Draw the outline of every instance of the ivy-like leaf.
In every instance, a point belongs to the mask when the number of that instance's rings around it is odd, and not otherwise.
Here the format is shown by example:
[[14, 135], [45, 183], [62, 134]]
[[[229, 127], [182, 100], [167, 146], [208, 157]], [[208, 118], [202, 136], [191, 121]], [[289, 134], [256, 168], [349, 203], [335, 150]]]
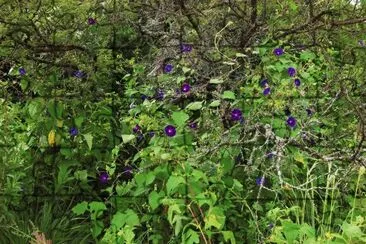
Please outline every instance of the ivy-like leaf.
[[187, 229], [189, 230], [185, 232], [182, 236], [182, 243], [190, 244], [199, 243], [199, 236], [196, 232], [191, 229]]
[[236, 241], [234, 235], [232, 231], [223, 231], [221, 232], [223, 235], [224, 239], [226, 242], [230, 240], [230, 243], [232, 244], [236, 244]]
[[209, 105], [211, 107], [216, 107], [220, 105], [220, 100], [216, 100], [212, 101]]
[[89, 148], [90, 151], [92, 148], [93, 140], [93, 136], [90, 134], [85, 134], [83, 135]]
[[135, 140], [135, 135], [132, 134], [128, 135], [123, 135], [122, 133], [122, 137], [123, 143], [127, 143], [133, 140], [134, 138]]
[[154, 191], [150, 193], [149, 196], [148, 201], [149, 199], [149, 204], [152, 209], [153, 210], [154, 210], [160, 205], [159, 200], [160, 202], [161, 196], [155, 191]]
[[126, 221], [125, 218], [125, 214], [122, 213], [118, 211], [118, 212], [115, 213], [111, 221], [111, 227], [112, 227], [114, 231], [116, 231], [123, 227]]
[[189, 104], [186, 106], [186, 109], [191, 110], [198, 110], [202, 108], [202, 103], [204, 102], [193, 102]]
[[84, 202], [79, 203], [75, 206], [72, 208], [72, 212], [77, 215], [80, 215], [85, 213], [88, 209], [88, 203], [86, 201], [82, 201]]
[[234, 92], [230, 91], [224, 91], [223, 95], [222, 96], [223, 99], [230, 99], [235, 100], [235, 96]]
[[132, 226], [136, 226], [140, 225], [140, 221], [138, 215], [131, 209], [127, 209], [125, 212], [125, 221], [127, 225]]
[[172, 118], [177, 126], [181, 126], [185, 124], [185, 122], [189, 119], [189, 115], [182, 111], [177, 111], [179, 112], [173, 112], [172, 117]]
[[175, 189], [181, 184], [185, 183], [185, 179], [181, 176], [177, 176], [171, 175], [168, 180], [166, 184], [167, 194], [168, 195], [169, 195], [174, 192]]
[[226, 218], [223, 211], [220, 207], [214, 207], [210, 208], [207, 215], [205, 219], [205, 229], [209, 229], [212, 226], [220, 230], [224, 226]]

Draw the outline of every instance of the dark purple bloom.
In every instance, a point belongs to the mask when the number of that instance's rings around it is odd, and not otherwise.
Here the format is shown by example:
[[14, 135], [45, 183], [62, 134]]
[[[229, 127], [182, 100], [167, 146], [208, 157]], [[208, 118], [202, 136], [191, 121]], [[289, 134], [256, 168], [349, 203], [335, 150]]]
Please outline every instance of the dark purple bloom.
[[82, 70], [78, 70], [74, 72], [74, 76], [78, 78], [81, 78], [85, 75], [84, 72], [80, 71]]
[[291, 116], [289, 118], [288, 116], [287, 122], [288, 126], [292, 127], [293, 129], [295, 127], [297, 122], [295, 118]]
[[183, 52], [190, 52], [192, 50], [192, 46], [189, 44], [181, 44], [181, 48], [180, 46], [181, 52], [185, 53]]
[[288, 71], [289, 76], [291, 76], [291, 77], [295, 76], [296, 72], [296, 69], [293, 67], [289, 67], [287, 73]]
[[281, 56], [284, 52], [282, 48], [276, 48], [273, 50], [273, 54], [277, 56]]
[[268, 159], [272, 159], [274, 155], [274, 153], [272, 152], [268, 152], [270, 153], [266, 153], [268, 154], [266, 155]]
[[316, 141], [315, 143], [314, 139], [311, 138], [309, 142], [311, 146], [315, 146], [316, 145]]
[[242, 113], [240, 109], [233, 109], [231, 113], [231, 119], [235, 121], [238, 121], [242, 119]]
[[173, 65], [171, 64], [166, 64], [164, 67], [164, 72], [166, 73], [170, 73], [173, 69]]
[[143, 101], [147, 99], [147, 97], [144, 93], [143, 95], [142, 93], [141, 98]]
[[295, 86], [298, 87], [299, 87], [301, 83], [300, 79], [296, 78], [294, 81]]
[[150, 135], [148, 136], [152, 137], [156, 134], [155, 133], [154, 131], [151, 131], [147, 133]]
[[169, 125], [167, 126], [166, 126], [164, 130], [165, 130], [165, 134], [170, 137], [172, 137], [176, 135], [176, 128], [174, 126], [170, 125]]
[[306, 109], [307, 115], [310, 116], [312, 115], [313, 111], [310, 109]]
[[140, 132], [141, 128], [139, 125], [136, 125], [133, 129], [134, 134], [135, 133]]
[[129, 175], [133, 174], [133, 168], [130, 166], [125, 166], [123, 169], [122, 175], [123, 174], [131, 174]]
[[107, 172], [101, 172], [99, 176], [99, 179], [100, 183], [105, 184], [108, 182], [109, 176]]
[[263, 93], [265, 96], [270, 94], [271, 90], [270, 87], [268, 87], [264, 89], [263, 92]]
[[189, 84], [188, 83], [184, 83], [181, 88], [181, 91], [185, 93], [190, 91], [190, 87], [191, 88]]
[[72, 127], [69, 131], [70, 135], [72, 136], [76, 136], [78, 133], [78, 129], [74, 127]]
[[261, 87], [265, 87], [268, 86], [268, 82], [267, 79], [265, 79], [261, 81], [260, 84]]
[[143, 135], [141, 134], [140, 134], [137, 139], [138, 143], [139, 142], [143, 139]]
[[256, 184], [259, 186], [263, 186], [265, 182], [265, 178], [263, 177], [260, 177], [256, 178]]
[[268, 226], [269, 229], [272, 229], [274, 226], [273, 222], [272, 224], [271, 222]]
[[238, 163], [242, 160], [242, 158], [240, 154], [235, 157], [235, 162]]
[[23, 76], [26, 74], [26, 70], [22, 67], [20, 68], [19, 69], [19, 73], [22, 77]]
[[88, 19], [88, 23], [89, 25], [93, 25], [96, 24], [96, 19], [89, 17]]
[[155, 96], [157, 98], [155, 99], [162, 100], [164, 99], [164, 92], [160, 89], [158, 89]]
[[196, 129], [197, 127], [197, 123], [195, 122], [191, 122], [189, 125], [190, 128], [192, 129]]
[[132, 167], [128, 165], [122, 168], [122, 171], [120, 175], [121, 180], [126, 182], [132, 179], [133, 177], [134, 171], [133, 167]]

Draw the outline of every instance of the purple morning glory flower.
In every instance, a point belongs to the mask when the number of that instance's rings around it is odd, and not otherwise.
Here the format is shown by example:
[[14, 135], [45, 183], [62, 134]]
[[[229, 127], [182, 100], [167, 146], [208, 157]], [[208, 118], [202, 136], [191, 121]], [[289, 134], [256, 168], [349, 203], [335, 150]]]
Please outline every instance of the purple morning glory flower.
[[19, 69], [19, 73], [22, 77], [23, 76], [26, 74], [26, 70], [22, 67], [20, 68]]
[[181, 88], [181, 91], [185, 93], [190, 91], [190, 87], [191, 88], [189, 84], [188, 83], [184, 83]]
[[291, 77], [295, 76], [296, 72], [296, 69], [293, 67], [289, 67], [287, 73], [288, 71], [289, 76], [291, 76]]
[[307, 115], [309, 116], [313, 115], [311, 114], [313, 113], [311, 109], [306, 109]]
[[287, 122], [288, 126], [291, 126], [289, 127], [294, 128], [295, 127], [297, 122], [295, 118], [291, 116], [289, 118], [288, 116]]
[[295, 86], [298, 87], [299, 87], [301, 83], [300, 79], [296, 78], [294, 81]]
[[144, 94], [142, 94], [141, 97], [142, 101], [146, 100], [147, 98], [148, 97]]
[[258, 177], [256, 180], [256, 184], [259, 186], [263, 186], [265, 182], [265, 178], [263, 177]]
[[133, 128], [133, 132], [136, 133], [140, 131], [141, 129], [142, 128], [138, 125], [137, 125]]
[[82, 70], [78, 70], [74, 72], [74, 76], [78, 78], [81, 78], [85, 75], [84, 72], [80, 71]]
[[96, 19], [89, 17], [88, 19], [88, 23], [89, 25], [93, 25], [96, 24]]
[[156, 134], [155, 133], [154, 131], [151, 131], [147, 133], [150, 135], [148, 136], [152, 137]]
[[282, 48], [276, 48], [273, 50], [273, 54], [277, 56], [279, 56], [283, 55], [284, 52]]
[[174, 126], [170, 125], [169, 125], [167, 126], [166, 126], [164, 130], [165, 130], [165, 134], [170, 137], [172, 137], [176, 135], [176, 128]]
[[173, 65], [171, 64], [166, 64], [164, 67], [164, 72], [166, 73], [170, 73], [173, 69]]
[[69, 131], [70, 135], [72, 136], [76, 136], [78, 133], [78, 129], [74, 127], [72, 127]]
[[265, 79], [261, 81], [260, 84], [261, 87], [265, 87], [268, 86], [268, 82], [267, 79]]
[[270, 94], [271, 89], [269, 88], [271, 87], [268, 87], [263, 90], [263, 95], [265, 95], [265, 96]]
[[231, 113], [231, 119], [235, 121], [238, 121], [242, 119], [242, 113], [240, 109], [233, 109]]
[[107, 172], [101, 172], [99, 176], [99, 179], [100, 183], [105, 184], [108, 182], [109, 176]]
[[181, 52], [185, 53], [186, 52], [190, 52], [192, 50], [192, 46], [189, 44], [181, 44], [181, 48], [180, 46]]
[[164, 92], [160, 89], [158, 89], [155, 96], [157, 98], [155, 99], [162, 100], [164, 99]]
[[189, 125], [190, 128], [192, 129], [196, 129], [197, 127], [197, 123], [195, 122], [191, 122]]

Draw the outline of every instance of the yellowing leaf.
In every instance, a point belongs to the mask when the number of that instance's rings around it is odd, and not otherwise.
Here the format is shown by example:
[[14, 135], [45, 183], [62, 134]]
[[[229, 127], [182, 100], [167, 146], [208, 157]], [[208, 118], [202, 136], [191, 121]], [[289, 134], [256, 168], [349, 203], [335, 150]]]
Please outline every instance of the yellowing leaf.
[[211, 227], [211, 226], [215, 227], [220, 230], [224, 225], [225, 223], [226, 218], [222, 209], [218, 207], [214, 207], [209, 210], [206, 218], [205, 219], [205, 224], [206, 222], [205, 229], [207, 229]]
[[48, 137], [48, 142], [50, 146], [54, 146], [55, 144], [55, 137], [56, 135], [54, 130], [53, 129], [49, 132]]
[[134, 138], [135, 140], [135, 135], [131, 134], [130, 135], [124, 134], [122, 134], [122, 137], [123, 143], [127, 143], [133, 140]]
[[216, 107], [220, 105], [220, 100], [215, 100], [208, 105], [211, 107]]
[[230, 91], [224, 91], [223, 96], [222, 94], [222, 98], [226, 99], [230, 99], [235, 100], [235, 96], [234, 92]]
[[62, 128], [63, 124], [63, 121], [61, 120], [57, 120], [57, 127]]
[[296, 154], [295, 152], [294, 159], [295, 160], [304, 164], [305, 163], [303, 155], [301, 153], [297, 152]]

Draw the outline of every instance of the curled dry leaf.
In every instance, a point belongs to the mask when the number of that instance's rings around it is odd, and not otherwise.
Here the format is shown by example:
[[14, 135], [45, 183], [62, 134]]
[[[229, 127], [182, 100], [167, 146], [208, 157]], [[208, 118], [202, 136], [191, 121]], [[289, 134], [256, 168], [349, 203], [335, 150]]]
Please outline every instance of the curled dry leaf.
[[47, 240], [44, 233], [38, 232], [36, 231], [31, 234], [35, 237], [35, 240], [33, 240], [29, 243], [32, 244], [52, 244], [52, 241], [51, 240]]

